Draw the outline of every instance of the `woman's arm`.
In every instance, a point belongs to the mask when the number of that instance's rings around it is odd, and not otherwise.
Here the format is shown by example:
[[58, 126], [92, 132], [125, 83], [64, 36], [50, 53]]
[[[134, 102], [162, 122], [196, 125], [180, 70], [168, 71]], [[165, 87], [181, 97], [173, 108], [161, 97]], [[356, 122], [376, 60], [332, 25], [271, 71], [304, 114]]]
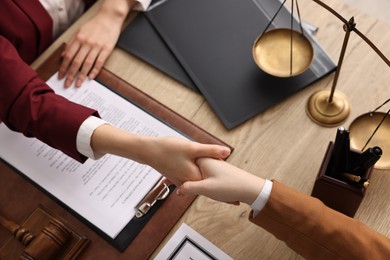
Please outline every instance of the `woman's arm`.
[[[0, 119], [12, 130], [20, 132], [29, 137], [35, 137], [81, 162], [85, 161], [87, 157], [79, 152], [76, 142], [80, 128], [91, 115], [98, 115], [96, 111], [81, 105], [72, 102], [57, 94], [42, 80], [36, 74], [27, 64], [22, 61], [15, 49], [9, 41], [0, 36]], [[201, 178], [200, 172], [194, 161], [199, 157], [224, 158], [230, 154], [230, 148], [217, 145], [206, 145], [171, 137], [151, 137], [135, 135], [104, 123], [95, 129], [87, 143], [91, 145], [94, 153], [99, 154], [109, 153], [135, 160], [141, 163], [148, 164], [167, 177], [178, 186], [185, 180], [196, 180]]]
[[91, 144], [92, 148], [95, 153], [108, 153], [131, 159], [141, 163], [146, 164], [152, 167], [168, 178], [170, 181], [179, 186], [185, 181], [190, 180], [200, 180], [202, 177], [199, 169], [195, 162], [198, 157], [209, 157], [219, 159], [226, 158], [230, 153], [230, 149], [226, 147], [218, 145], [202, 144], [173, 137], [158, 137], [142, 136], [133, 134], [107, 124], [97, 127], [91, 138]]
[[42, 80], [37, 75], [20, 57], [12, 44], [0, 35], [0, 121], [2, 121], [12, 130], [23, 133], [25, 136], [34, 137], [51, 146], [62, 151], [69, 156], [81, 162], [85, 161], [87, 158], [78, 152], [76, 145], [76, 137], [80, 126], [86, 119], [92, 115], [98, 116], [97, 111], [72, 102], [57, 94]]

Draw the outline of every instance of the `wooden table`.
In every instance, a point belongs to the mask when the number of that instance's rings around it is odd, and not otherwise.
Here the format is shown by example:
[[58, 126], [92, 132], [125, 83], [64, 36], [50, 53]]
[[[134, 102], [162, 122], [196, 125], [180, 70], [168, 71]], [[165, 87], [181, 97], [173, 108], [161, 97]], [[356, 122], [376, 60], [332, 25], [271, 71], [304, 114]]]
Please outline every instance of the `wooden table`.
[[[232, 130], [226, 130], [202, 96], [188, 89], [159, 71], [120, 49], [115, 49], [105, 66], [109, 70], [235, 148], [228, 162], [261, 177], [277, 180], [305, 193], [310, 194], [319, 169], [329, 142], [335, 139], [336, 127], [326, 128], [313, 123], [306, 114], [305, 110], [308, 97], [317, 90], [331, 87], [333, 74], [316, 83]], [[189, 209], [172, 231], [171, 236], [183, 221], [235, 259], [292, 259], [301, 258], [284, 244], [262, 229], [252, 224], [247, 220], [250, 209], [247, 205], [235, 206], [217, 202], [200, 196]], [[390, 69], [365, 42], [352, 32], [337, 88], [349, 97], [352, 108], [351, 114], [342, 125], [347, 128], [356, 117], [373, 109], [390, 97]], [[390, 170], [374, 170], [370, 186], [355, 218], [363, 222], [373, 229], [390, 237]], [[319, 30], [316, 36], [318, 41], [337, 63], [344, 35], [341, 22], [324, 9], [311, 1], [306, 0], [300, 3], [301, 15], [303, 19], [318, 26]], [[390, 58], [390, 48], [388, 42], [390, 31], [388, 26], [345, 5], [336, 0], [329, 0], [325, 2], [348, 19], [354, 15], [358, 29], [371, 39], [386, 56]], [[93, 7], [63, 35], [33, 64], [34, 69], [40, 65], [62, 42], [66, 41], [82, 22], [91, 17], [98, 9], [98, 4]], [[96, 246], [107, 247], [107, 254], [114, 258], [126, 259], [126, 251], [121, 254], [97, 237], [86, 250], [83, 256], [88, 260], [89, 252]], [[91, 233], [88, 228], [80, 224], [80, 228], [87, 233]], [[169, 240], [168, 236], [153, 255]]]

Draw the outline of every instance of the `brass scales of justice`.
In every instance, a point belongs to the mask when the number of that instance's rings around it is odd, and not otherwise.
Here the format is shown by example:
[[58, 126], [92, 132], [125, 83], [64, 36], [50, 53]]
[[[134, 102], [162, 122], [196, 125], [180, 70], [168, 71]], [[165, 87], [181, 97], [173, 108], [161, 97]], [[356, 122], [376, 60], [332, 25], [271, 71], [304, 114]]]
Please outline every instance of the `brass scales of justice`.
[[[291, 21], [290, 28], [278, 28], [268, 29], [287, 0], [284, 0], [260, 36], [255, 40], [252, 50], [252, 54], [255, 62], [261, 70], [276, 77], [293, 77], [304, 73], [310, 66], [312, 62], [314, 54], [312, 45], [305, 35], [302, 25], [298, 4], [298, 0], [295, 0], [300, 31], [293, 29], [294, 7], [294, 0], [291, 0]], [[312, 0], [316, 3], [331, 13], [344, 23], [343, 28], [345, 34], [340, 54], [331, 89], [325, 89], [317, 91], [310, 96], [308, 100], [306, 110], [307, 114], [312, 121], [322, 126], [329, 127], [337, 126], [344, 122], [350, 113], [350, 102], [345, 94], [335, 89], [339, 77], [350, 34], [353, 31], [370, 46], [385, 63], [390, 67], [390, 62], [380, 50], [362, 33], [356, 28], [356, 24], [353, 17], [349, 20], [345, 19], [336, 11], [324, 3], [318, 0]], [[359, 147], [363, 150], [371, 140], [371, 145], [380, 145], [384, 151], [390, 151], [390, 140], [389, 136], [390, 124], [390, 120], [387, 116], [390, 110], [386, 113], [378, 112], [378, 108], [382, 107], [389, 100], [373, 111], [358, 117], [352, 123], [350, 128], [351, 132], [351, 147], [360, 150]], [[390, 169], [390, 153], [385, 152], [382, 157], [375, 166], [375, 168], [384, 169]]]

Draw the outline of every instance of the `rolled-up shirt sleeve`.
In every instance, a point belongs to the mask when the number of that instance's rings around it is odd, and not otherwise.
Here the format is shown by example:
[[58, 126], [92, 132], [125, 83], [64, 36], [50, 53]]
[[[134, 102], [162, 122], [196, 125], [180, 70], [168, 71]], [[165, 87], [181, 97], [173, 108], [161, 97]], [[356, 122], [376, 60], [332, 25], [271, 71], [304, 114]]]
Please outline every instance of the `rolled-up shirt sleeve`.
[[94, 131], [100, 126], [109, 123], [99, 118], [94, 116], [90, 116], [82, 123], [77, 134], [76, 143], [77, 148], [78, 152], [87, 157], [95, 160], [100, 159], [100, 158], [106, 154], [103, 154], [95, 153], [92, 148], [91, 145], [91, 138]]
[[266, 179], [263, 187], [261, 191], [256, 199], [252, 204], [251, 207], [253, 211], [253, 217], [255, 217], [264, 207], [267, 202], [269, 197], [271, 193], [273, 184], [272, 181]]
[[20, 132], [28, 137], [34, 137], [51, 146], [62, 151], [69, 156], [83, 163], [87, 158], [77, 151], [76, 142], [77, 133], [81, 125], [90, 115], [99, 116], [97, 111], [70, 101], [63, 97], [54, 93], [54, 91], [41, 79], [37, 75], [27, 64], [23, 62], [13, 45], [6, 39], [0, 35], [0, 80], [1, 84], [0, 99], [0, 119], [11, 130]]

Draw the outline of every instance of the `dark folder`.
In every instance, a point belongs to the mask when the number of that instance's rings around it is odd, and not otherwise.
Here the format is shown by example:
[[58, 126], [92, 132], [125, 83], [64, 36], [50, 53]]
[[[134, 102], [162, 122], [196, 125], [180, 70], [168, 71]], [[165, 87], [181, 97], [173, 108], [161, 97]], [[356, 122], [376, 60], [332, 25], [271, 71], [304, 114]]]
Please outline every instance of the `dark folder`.
[[175, 79], [196, 92], [200, 92], [197, 87], [184, 69], [166, 44], [160, 37], [158, 33], [152, 26], [146, 16], [141, 13], [134, 18], [131, 22], [131, 26], [127, 26], [122, 34], [121, 33], [117, 46], [128, 51]]
[[[98, 243], [100, 239], [96, 234], [103, 238], [121, 252], [120, 256], [129, 259], [148, 259], [153, 252], [174, 226], [194, 200], [196, 196], [191, 196], [183, 198], [175, 195], [169, 195], [163, 200], [158, 201], [145, 215], [139, 218], [134, 217], [115, 239], [108, 236], [60, 201], [46, 192], [42, 186], [36, 190], [22, 172], [19, 177], [13, 174], [16, 169], [11, 170], [7, 166], [13, 168], [0, 158], [0, 177], [1, 183], [7, 183], [0, 191], [0, 201], [5, 201], [18, 211], [13, 216], [7, 214], [14, 219], [20, 220], [24, 214], [30, 213], [42, 203], [60, 216], [63, 211], [58, 204], [48, 199], [46, 195], [61, 205], [76, 216], [96, 232], [86, 235], [90, 238], [91, 243], [86, 250], [86, 254], [92, 258], [100, 259], [106, 256], [113, 257], [119, 252], [113, 252]], [[97, 80], [126, 99], [188, 137], [193, 140], [201, 143], [216, 144], [227, 146], [233, 151], [233, 148], [173, 111], [159, 102], [116, 76], [104, 68], [98, 75]], [[58, 70], [61, 60], [60, 54], [64, 46], [61, 47], [36, 71], [43, 80], [46, 80]], [[69, 222], [77, 226], [81, 226], [68, 218]], [[0, 243], [4, 239], [0, 229]]]
[[[143, 29], [139, 30], [136, 23], [130, 23], [121, 36], [118, 45], [128, 51], [146, 60], [174, 77], [177, 71], [171, 66], [167, 66], [160, 52], [171, 53], [180, 64], [179, 68], [184, 70], [209, 103], [225, 126], [230, 129], [244, 122], [259, 113], [274, 105], [333, 71], [336, 67], [334, 63], [310, 34], [306, 32], [313, 44], [315, 56], [310, 69], [298, 76], [289, 78], [280, 78], [269, 75], [259, 69], [252, 58], [252, 46], [255, 40], [263, 31], [280, 6], [281, 2], [272, 0], [168, 0], [160, 1], [160, 5], [152, 5], [149, 11], [143, 14], [150, 23], [150, 27], [143, 21]], [[276, 27], [290, 28], [290, 13], [284, 6], [272, 24], [271, 28]], [[154, 35], [154, 41], [143, 41], [143, 48], [134, 51], [135, 42], [142, 40], [146, 34]], [[156, 31], [164, 43], [157, 42]], [[294, 19], [294, 27], [298, 28], [299, 24]]]

